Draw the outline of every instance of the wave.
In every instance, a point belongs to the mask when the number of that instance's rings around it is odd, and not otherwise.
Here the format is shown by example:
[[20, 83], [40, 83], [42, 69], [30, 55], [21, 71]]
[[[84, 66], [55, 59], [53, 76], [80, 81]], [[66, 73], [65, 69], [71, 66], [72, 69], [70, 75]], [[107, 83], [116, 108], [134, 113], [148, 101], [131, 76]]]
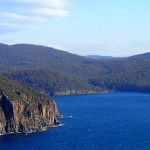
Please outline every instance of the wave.
[[72, 118], [74, 116], [62, 116], [64, 117], [60, 117], [63, 118]]
[[68, 118], [72, 118], [74, 116], [65, 116]]
[[49, 126], [54, 128], [64, 126], [64, 124], [59, 124], [61, 125], [53, 126]]

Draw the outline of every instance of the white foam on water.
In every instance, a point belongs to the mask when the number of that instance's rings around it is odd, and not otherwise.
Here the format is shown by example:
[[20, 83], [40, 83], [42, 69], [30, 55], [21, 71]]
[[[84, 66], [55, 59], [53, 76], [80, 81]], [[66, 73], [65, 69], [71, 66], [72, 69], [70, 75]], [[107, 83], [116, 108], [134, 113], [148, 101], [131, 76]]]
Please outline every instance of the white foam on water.
[[72, 118], [74, 116], [65, 116], [62, 118]]
[[55, 128], [57, 127], [64, 126], [64, 124], [59, 124], [61, 125], [53, 126], [49, 126]]
[[74, 116], [69, 116], [67, 117], [72, 118]]

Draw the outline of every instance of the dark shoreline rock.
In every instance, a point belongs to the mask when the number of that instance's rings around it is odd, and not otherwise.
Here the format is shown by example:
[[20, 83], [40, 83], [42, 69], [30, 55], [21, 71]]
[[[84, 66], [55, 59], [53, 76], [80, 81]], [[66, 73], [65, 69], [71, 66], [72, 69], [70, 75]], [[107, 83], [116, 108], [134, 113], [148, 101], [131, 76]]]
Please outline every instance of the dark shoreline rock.
[[49, 128], [62, 126], [59, 122], [58, 120], [59, 125], [53, 125], [46, 127], [42, 127], [44, 128], [38, 131], [22, 132], [16, 132], [4, 133], [5, 134], [0, 133], [0, 136], [6, 135], [17, 134], [25, 134], [26, 135], [31, 134], [37, 132], [43, 132], [48, 130]]
[[92, 91], [86, 90], [67, 90], [65, 91], [60, 92], [56, 92], [53, 94], [57, 96], [61, 96], [74, 95], [83, 95], [88, 94], [86, 95], [93, 94], [103, 94], [108, 93], [113, 91], [100, 91], [102, 92], [96, 91], [94, 91], [90, 90]]

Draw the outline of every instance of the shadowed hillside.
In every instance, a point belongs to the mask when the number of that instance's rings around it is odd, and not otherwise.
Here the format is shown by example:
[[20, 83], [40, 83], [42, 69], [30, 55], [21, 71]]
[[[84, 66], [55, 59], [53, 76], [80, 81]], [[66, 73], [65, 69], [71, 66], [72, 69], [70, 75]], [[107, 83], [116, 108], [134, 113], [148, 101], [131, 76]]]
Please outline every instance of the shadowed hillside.
[[106, 59], [91, 59], [76, 55], [66, 52], [47, 47], [34, 45], [22, 44], [14, 45], [10, 45], [0, 44], [0, 63], [1, 73], [10, 78], [18, 81], [22, 83], [33, 87], [39, 90], [47, 93], [61, 95], [74, 94], [91, 93], [113, 91], [123, 91], [146, 92], [150, 92], [150, 53], [143, 54], [130, 57], [126, 58], [117, 59], [104, 58]]

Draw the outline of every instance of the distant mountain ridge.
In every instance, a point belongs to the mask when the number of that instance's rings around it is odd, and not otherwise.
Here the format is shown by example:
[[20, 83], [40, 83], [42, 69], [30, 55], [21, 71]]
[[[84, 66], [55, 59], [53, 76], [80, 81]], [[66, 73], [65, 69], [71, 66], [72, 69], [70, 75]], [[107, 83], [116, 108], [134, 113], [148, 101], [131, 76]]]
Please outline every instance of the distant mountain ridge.
[[84, 57], [55, 49], [53, 48], [35, 45], [29, 44], [24, 44], [10, 45], [0, 44], [0, 72], [11, 79], [16, 80], [24, 84], [32, 87], [38, 90], [48, 93], [52, 95], [58, 95], [81, 94], [98, 93], [112, 91], [123, 91], [146, 92], [150, 92], [150, 53], [147, 53], [129, 57], [118, 59], [107, 58], [103, 59], [93, 59]]
[[106, 56], [92, 55], [88, 55], [84, 57], [87, 57], [85, 58], [94, 59], [112, 59], [121, 58], [119, 57]]

